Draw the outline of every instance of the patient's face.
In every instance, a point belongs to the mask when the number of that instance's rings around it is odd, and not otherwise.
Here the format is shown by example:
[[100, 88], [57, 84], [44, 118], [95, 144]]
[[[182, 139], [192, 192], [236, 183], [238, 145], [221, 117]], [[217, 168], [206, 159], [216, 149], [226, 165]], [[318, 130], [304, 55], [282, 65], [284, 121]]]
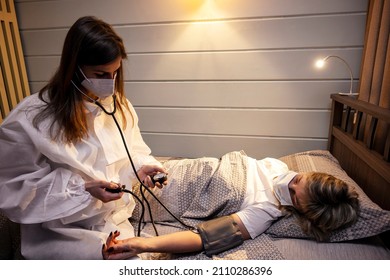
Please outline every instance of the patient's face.
[[303, 208], [303, 206], [307, 200], [308, 199], [307, 190], [307, 175], [304, 173], [300, 173], [295, 176], [288, 185], [292, 202], [293, 202], [294, 206], [298, 211], [302, 212]]

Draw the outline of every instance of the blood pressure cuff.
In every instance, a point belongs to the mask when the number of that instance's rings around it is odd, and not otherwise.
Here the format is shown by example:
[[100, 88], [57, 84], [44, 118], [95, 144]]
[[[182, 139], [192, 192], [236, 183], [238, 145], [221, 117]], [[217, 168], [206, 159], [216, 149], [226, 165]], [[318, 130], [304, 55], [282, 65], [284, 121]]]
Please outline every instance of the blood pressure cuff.
[[205, 253], [209, 257], [235, 247], [242, 244], [243, 240], [241, 232], [237, 224], [231, 216], [224, 216], [209, 221], [203, 222], [197, 225], [197, 230], [201, 237]]

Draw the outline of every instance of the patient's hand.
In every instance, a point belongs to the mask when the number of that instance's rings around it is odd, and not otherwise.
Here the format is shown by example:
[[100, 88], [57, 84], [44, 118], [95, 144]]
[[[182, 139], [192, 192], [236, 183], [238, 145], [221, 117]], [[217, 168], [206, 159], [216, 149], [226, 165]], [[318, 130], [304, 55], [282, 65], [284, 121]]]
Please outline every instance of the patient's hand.
[[128, 259], [137, 255], [138, 254], [143, 252], [142, 247], [142, 238], [137, 237], [121, 240], [116, 239], [121, 233], [116, 231], [110, 234], [106, 241], [106, 242], [103, 246], [102, 251], [103, 259], [108, 260], [121, 260]]

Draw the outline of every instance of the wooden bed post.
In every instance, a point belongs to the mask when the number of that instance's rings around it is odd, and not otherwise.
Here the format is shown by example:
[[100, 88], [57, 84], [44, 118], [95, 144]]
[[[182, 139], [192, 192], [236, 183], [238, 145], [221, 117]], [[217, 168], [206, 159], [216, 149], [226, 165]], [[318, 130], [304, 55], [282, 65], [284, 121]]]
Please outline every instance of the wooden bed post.
[[15, 8], [13, 0], [0, 1], [6, 4], [0, 6], [0, 63], [2, 66], [0, 69], [0, 125], [2, 121], [8, 114], [22, 99], [30, 94], [30, 92], [27, 75], [22, 47]]
[[[381, 140], [390, 145], [390, 133], [382, 134], [377, 134], [375, 122], [381, 121], [386, 124], [390, 124], [390, 110], [347, 96], [343, 96], [336, 94], [332, 94], [332, 118], [330, 122], [329, 139], [329, 150], [338, 160], [343, 169], [358, 183], [369, 197], [384, 209], [390, 210], [390, 175], [389, 146], [383, 150], [375, 150], [373, 143], [378, 140], [377, 137], [381, 137]], [[370, 133], [367, 138], [359, 139], [354, 135], [355, 127], [351, 131], [347, 128], [345, 119], [352, 119], [346, 115], [358, 112], [374, 120], [373, 124], [370, 128]], [[354, 126], [361, 124], [355, 123]], [[387, 138], [382, 139], [383, 135]], [[345, 109], [350, 108], [350, 110]]]

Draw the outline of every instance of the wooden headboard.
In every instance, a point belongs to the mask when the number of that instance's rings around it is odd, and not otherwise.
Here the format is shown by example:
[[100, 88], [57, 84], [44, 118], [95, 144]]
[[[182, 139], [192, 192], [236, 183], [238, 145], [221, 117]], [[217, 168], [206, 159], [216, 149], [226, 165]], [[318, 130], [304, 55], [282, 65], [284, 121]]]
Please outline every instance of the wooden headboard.
[[[328, 149], [338, 160], [343, 168], [348, 174], [365, 192], [372, 200], [384, 209], [390, 210], [390, 110], [359, 100], [351, 96], [344, 96], [337, 94], [331, 95], [332, 103], [332, 110], [329, 134], [329, 144]], [[377, 143], [382, 143], [378, 149]], [[368, 122], [369, 127], [365, 127]]]

